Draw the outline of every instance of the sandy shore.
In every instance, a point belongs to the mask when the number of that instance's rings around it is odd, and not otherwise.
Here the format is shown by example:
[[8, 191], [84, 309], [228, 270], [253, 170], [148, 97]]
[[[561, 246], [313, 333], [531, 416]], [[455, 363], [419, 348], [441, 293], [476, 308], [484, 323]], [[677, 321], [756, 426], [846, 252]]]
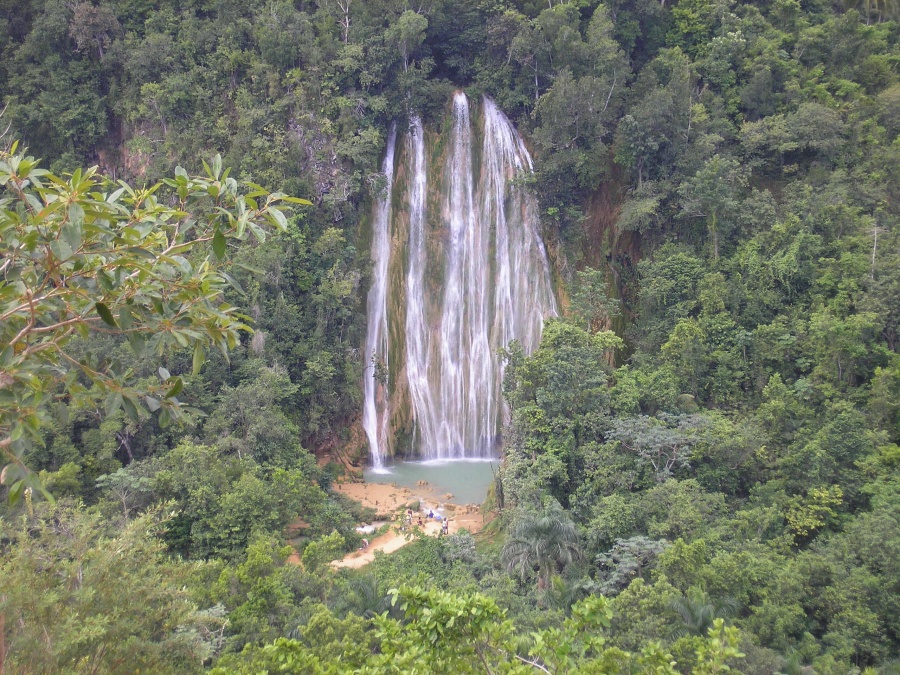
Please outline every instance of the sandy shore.
[[[439, 536], [441, 529], [441, 524], [435, 520], [430, 520], [425, 517], [429, 510], [449, 519], [449, 533], [453, 534], [464, 528], [473, 534], [481, 529], [489, 518], [465, 506], [442, 501], [425, 487], [413, 489], [386, 484], [374, 483], [348, 483], [335, 485], [335, 489], [366, 506], [373, 508], [380, 514], [392, 516], [399, 510], [415, 501], [420, 501], [420, 512], [414, 513], [413, 522], [421, 515], [424, 525], [422, 529], [426, 535]], [[338, 568], [342, 567], [357, 568], [362, 567], [373, 560], [376, 551], [391, 553], [408, 544], [414, 538], [407, 533], [397, 532], [398, 525], [395, 521], [390, 530], [371, 541], [367, 549], [352, 552], [340, 560], [332, 561], [331, 566]]]
[[378, 514], [389, 515], [410, 502], [419, 498], [408, 488], [395, 486], [390, 484], [357, 482], [353, 483], [334, 484], [333, 489], [368, 507], [375, 509]]

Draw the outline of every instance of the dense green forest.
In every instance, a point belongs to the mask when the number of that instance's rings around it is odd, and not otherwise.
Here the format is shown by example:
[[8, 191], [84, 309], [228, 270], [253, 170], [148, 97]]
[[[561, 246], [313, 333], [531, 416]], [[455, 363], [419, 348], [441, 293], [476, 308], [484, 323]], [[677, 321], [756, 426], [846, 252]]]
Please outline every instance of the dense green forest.
[[[0, 0], [0, 248], [0, 444], [5, 502], [0, 508], [0, 673], [266, 672], [464, 673], [845, 673], [900, 672], [900, 22], [897, 0], [608, 0], [419, 0]], [[366, 292], [371, 274], [366, 227], [389, 127], [415, 112], [434, 124], [459, 88], [490, 96], [516, 121], [535, 158], [535, 174], [523, 180], [536, 195], [565, 313], [547, 323], [538, 352], [508, 345], [504, 392], [511, 411], [502, 468], [488, 499], [497, 516], [484, 533], [422, 539], [357, 571], [330, 571], [327, 562], [360, 545], [354, 526], [367, 515], [332, 486], [365, 452], [359, 430]], [[73, 293], [35, 310], [34, 300], [48, 282]], [[299, 517], [304, 525], [296, 565], [284, 529]], [[76, 263], [87, 243], [103, 248]]]

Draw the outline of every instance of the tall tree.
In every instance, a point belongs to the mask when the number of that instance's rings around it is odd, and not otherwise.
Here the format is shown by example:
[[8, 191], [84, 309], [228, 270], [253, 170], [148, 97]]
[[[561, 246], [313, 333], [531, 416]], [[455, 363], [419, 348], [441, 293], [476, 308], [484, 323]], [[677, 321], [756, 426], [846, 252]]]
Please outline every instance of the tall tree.
[[509, 572], [517, 572], [523, 580], [532, 570], [537, 569], [537, 586], [540, 591], [548, 590], [551, 577], [582, 556], [579, 537], [574, 524], [559, 504], [555, 501], [538, 512], [525, 513], [512, 527], [500, 558]]

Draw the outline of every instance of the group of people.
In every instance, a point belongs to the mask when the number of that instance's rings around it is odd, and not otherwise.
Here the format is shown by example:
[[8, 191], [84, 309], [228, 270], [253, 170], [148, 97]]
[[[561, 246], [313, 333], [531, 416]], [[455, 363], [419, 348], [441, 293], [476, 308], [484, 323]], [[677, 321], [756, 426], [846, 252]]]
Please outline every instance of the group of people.
[[433, 512], [433, 510], [429, 510], [427, 517], [429, 519], [434, 519], [441, 523], [441, 531], [442, 535], [449, 535], [449, 524], [450, 520], [447, 516], [442, 517], [442, 516]]
[[[441, 524], [441, 535], [445, 536], [449, 535], [449, 528], [450, 520], [447, 516], [442, 517], [440, 514], [436, 514], [433, 510], [430, 510], [426, 516], [427, 520], [435, 520]], [[400, 525], [400, 531], [404, 532], [412, 525], [414, 514], [411, 508], [407, 508], [405, 516]], [[362, 544], [359, 548], [360, 551], [364, 552], [369, 548], [370, 542], [368, 538], [363, 538]], [[425, 525], [421, 513], [416, 515], [416, 522], [418, 527], [422, 528]]]
[[[436, 514], [433, 510], [429, 510], [427, 516], [427, 520], [435, 520], [441, 524], [441, 535], [445, 536], [449, 535], [449, 531], [450, 519], [445, 516], [443, 518], [440, 514]], [[412, 525], [414, 514], [412, 508], [407, 508], [405, 516], [400, 523], [400, 532], [406, 532], [408, 528]], [[370, 545], [370, 541], [365, 537], [359, 549], [361, 551], [366, 551]], [[416, 525], [421, 528], [425, 526], [421, 513], [416, 515]]]
[[[450, 519], [437, 514], [433, 510], [429, 510], [427, 516], [427, 520], [435, 520], [441, 523], [441, 535], [449, 535], [449, 525]], [[412, 508], [407, 508], [404, 521], [400, 528], [402, 532], [412, 525], [414, 516]], [[421, 514], [415, 515], [417, 527], [423, 528], [425, 524]]]

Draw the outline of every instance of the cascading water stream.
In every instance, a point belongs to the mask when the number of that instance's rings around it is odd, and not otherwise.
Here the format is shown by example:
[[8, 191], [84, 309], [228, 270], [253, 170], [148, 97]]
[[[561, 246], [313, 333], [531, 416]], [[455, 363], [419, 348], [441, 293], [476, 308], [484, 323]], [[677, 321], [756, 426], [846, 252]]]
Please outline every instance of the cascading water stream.
[[375, 208], [372, 239], [373, 283], [367, 299], [367, 316], [368, 326], [365, 357], [372, 360], [364, 379], [364, 395], [363, 426], [368, 438], [373, 465], [377, 470], [382, 468], [388, 445], [389, 402], [386, 384], [377, 378], [375, 363], [379, 364], [380, 373], [388, 373], [388, 357], [387, 286], [390, 251], [390, 234], [391, 208], [396, 137], [396, 126], [393, 125], [389, 134], [383, 169], [386, 181], [384, 196], [378, 199]]
[[[511, 181], [523, 172], [532, 172], [533, 164], [523, 140], [510, 121], [490, 99], [484, 98], [485, 129], [482, 155], [480, 213], [481, 221], [495, 227], [494, 260], [494, 320], [491, 342], [504, 348], [513, 339], [518, 340], [528, 354], [540, 344], [544, 318], [558, 313], [552, 287], [548, 256], [539, 229], [538, 204], [533, 196], [511, 185]], [[498, 393], [503, 377], [496, 381]]]
[[406, 307], [405, 328], [406, 350], [406, 370], [411, 401], [418, 428], [419, 437], [427, 443], [436, 437], [434, 411], [436, 406], [431, 384], [431, 336], [426, 314], [427, 223], [426, 218], [427, 181], [424, 131], [420, 118], [414, 116], [410, 121], [409, 132], [406, 139], [407, 172], [409, 181], [408, 198], [409, 232], [406, 283]]
[[437, 408], [425, 412], [436, 422], [437, 436], [430, 438], [423, 435], [421, 449], [425, 456], [438, 459], [488, 455], [498, 432], [490, 422], [494, 420], [491, 378], [495, 375], [489, 341], [489, 231], [478, 218], [475, 209], [475, 180], [472, 163], [472, 132], [468, 100], [463, 93], [454, 96], [448, 159], [445, 166], [442, 214], [442, 220], [450, 234], [443, 254], [446, 261], [439, 326], [440, 346]]
[[[391, 418], [396, 412], [412, 443], [411, 450], [428, 459], [486, 458], [494, 453], [506, 412], [501, 393], [503, 365], [497, 351], [516, 338], [528, 354], [538, 346], [544, 319], [556, 313], [547, 254], [540, 235], [536, 200], [512, 182], [519, 174], [533, 170], [530, 156], [514, 126], [491, 100], [484, 98], [480, 157], [475, 157], [476, 141], [467, 97], [459, 92], [454, 99], [441, 165], [429, 171], [424, 127], [418, 117], [412, 117], [403, 147], [405, 205], [391, 205], [390, 194], [393, 178], [395, 135], [390, 136], [383, 170], [389, 181], [389, 195], [374, 205], [372, 254], [375, 276], [368, 300], [369, 331], [366, 351], [387, 364], [390, 336], [402, 333], [404, 364], [390, 364], [400, 382], [390, 382], [391, 392], [407, 392], [412, 414], [404, 417], [390, 407], [386, 389], [367, 373], [363, 419], [375, 468], [382, 466], [391, 443]], [[403, 298], [402, 316], [389, 316], [390, 298]], [[391, 236], [405, 231], [407, 240], [390, 249]], [[391, 220], [406, 215], [406, 229]], [[403, 286], [392, 288], [389, 282], [403, 280]], [[391, 274], [390, 269], [404, 270], [404, 275]]]

